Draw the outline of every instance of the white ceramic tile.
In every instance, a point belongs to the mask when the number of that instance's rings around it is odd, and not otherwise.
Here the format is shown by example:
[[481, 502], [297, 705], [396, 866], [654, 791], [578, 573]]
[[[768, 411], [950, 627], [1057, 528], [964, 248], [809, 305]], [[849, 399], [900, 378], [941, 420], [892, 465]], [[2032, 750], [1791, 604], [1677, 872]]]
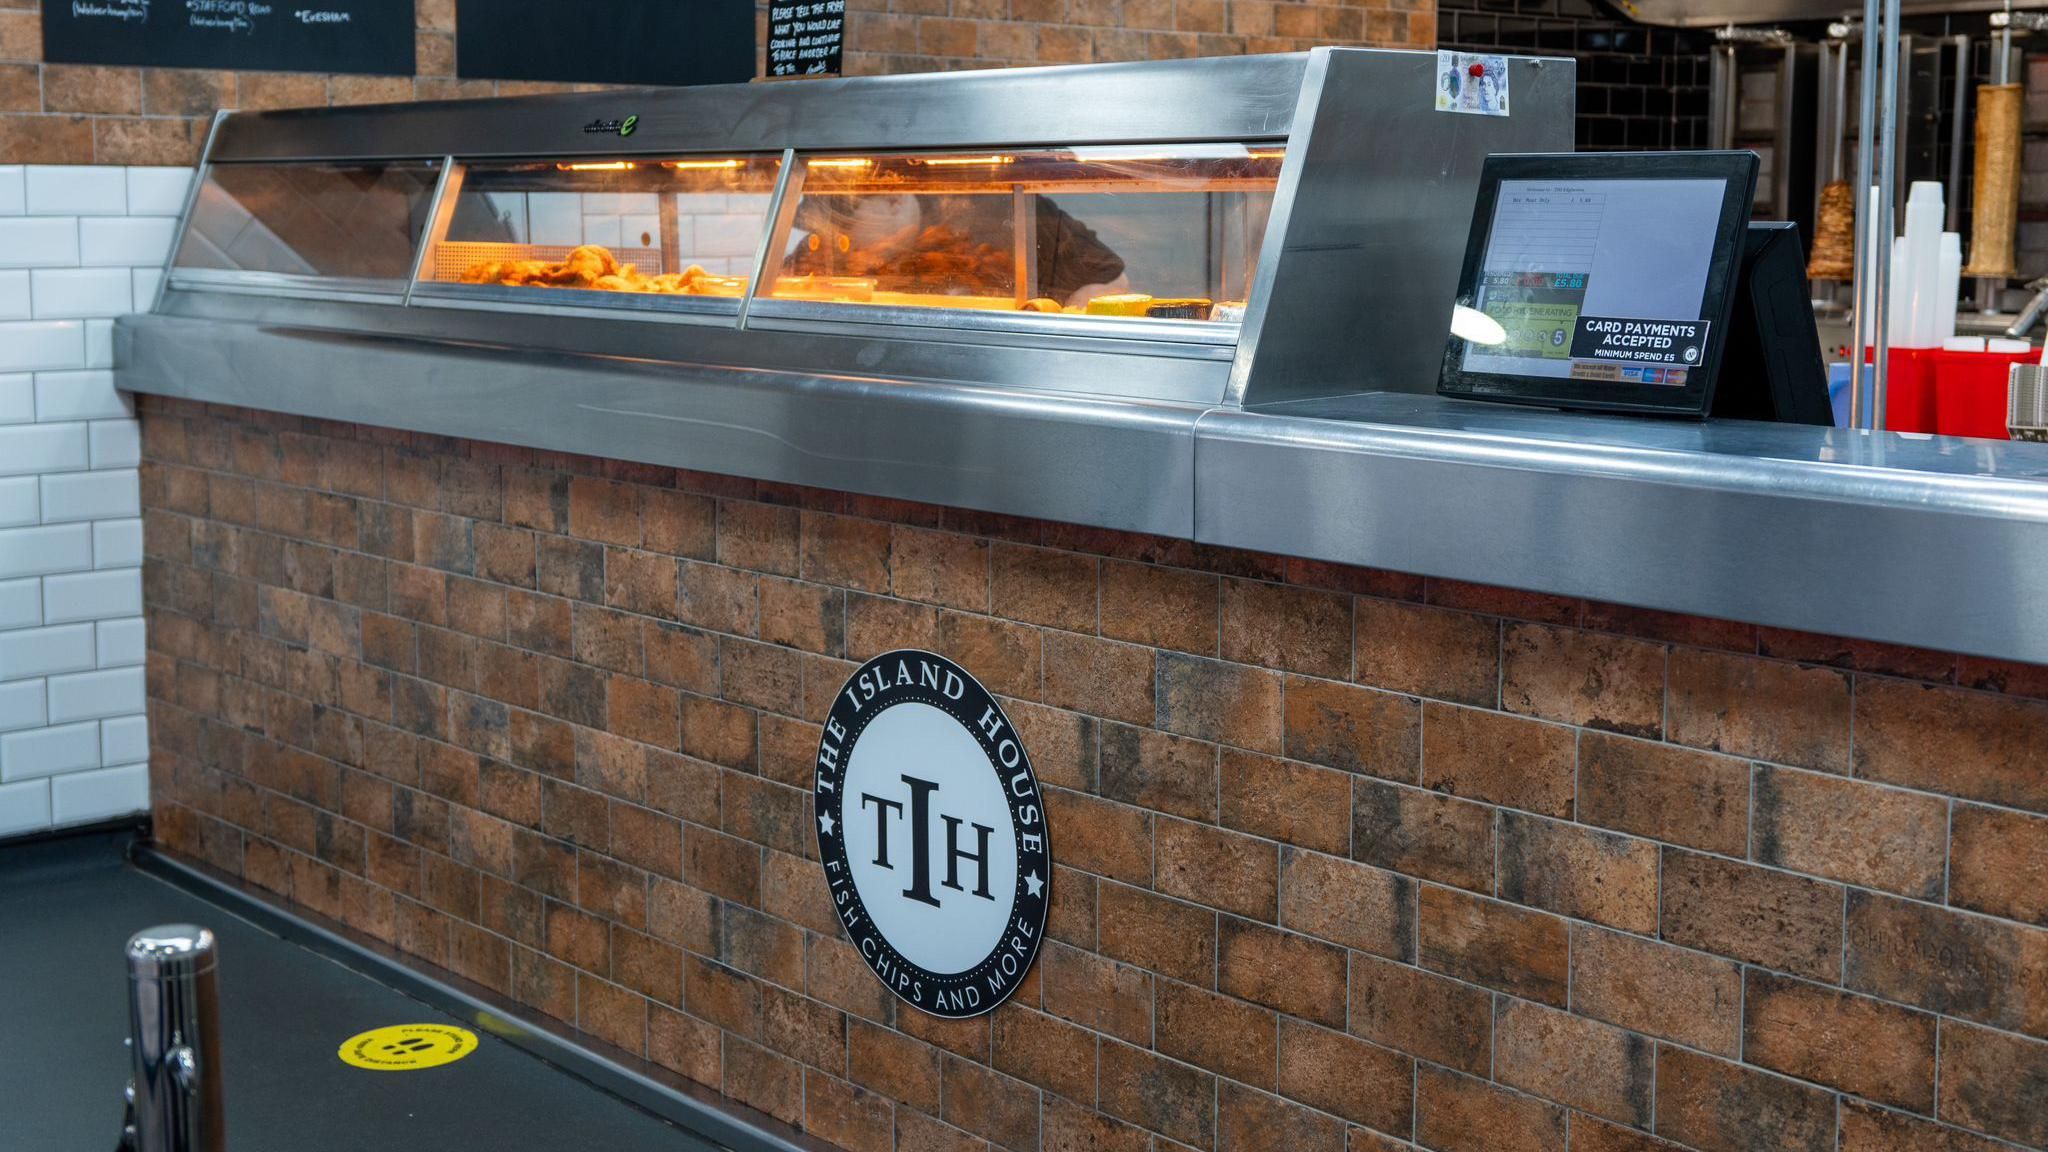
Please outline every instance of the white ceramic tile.
[[58, 421], [133, 418], [132, 400], [115, 387], [115, 377], [111, 368], [38, 373], [36, 379], [38, 419], [43, 422]]
[[195, 170], [188, 167], [132, 167], [127, 169], [127, 212], [134, 216], [154, 215], [175, 217], [182, 213]]
[[41, 623], [41, 580], [34, 577], [0, 581], [0, 630], [10, 630], [35, 626]]
[[136, 517], [140, 515], [140, 503], [138, 470], [131, 468], [47, 475], [41, 478], [41, 510], [43, 523], [62, 523], [74, 521]]
[[625, 193], [618, 196], [618, 211], [625, 214], [659, 215], [659, 195], [655, 193]]
[[0, 375], [0, 424], [29, 423], [35, 420], [34, 403], [33, 376], [27, 373]]
[[47, 685], [49, 721], [53, 724], [142, 713], [146, 706], [143, 668], [135, 666], [67, 675], [50, 676]]
[[0, 268], [56, 268], [76, 266], [78, 261], [78, 235], [77, 218], [70, 216], [56, 217], [0, 217]]
[[40, 522], [39, 503], [36, 489], [37, 477], [22, 476], [9, 478], [0, 478], [0, 528], [16, 527]]
[[155, 267], [140, 267], [133, 269], [133, 298], [136, 312], [149, 311], [154, 307], [159, 288], [164, 275], [163, 269]]
[[23, 165], [0, 165], [0, 216], [14, 216], [23, 214], [25, 210], [25, 175]]
[[25, 269], [0, 270], [0, 321], [31, 319], [30, 273]]
[[81, 219], [79, 227], [80, 263], [86, 266], [162, 266], [168, 258], [177, 221], [168, 217], [110, 217]]
[[140, 568], [122, 568], [89, 572], [52, 575], [44, 577], [43, 600], [44, 623], [53, 625], [78, 621], [105, 620], [138, 614], [142, 611], [141, 572]]
[[92, 540], [90, 524], [78, 523], [61, 525], [0, 529], [0, 579], [88, 570], [92, 569]]
[[96, 664], [93, 627], [89, 622], [59, 626], [24, 629], [0, 633], [0, 680], [14, 680], [53, 674], [90, 671]]
[[34, 269], [32, 273], [33, 314], [36, 319], [76, 319], [120, 316], [132, 311], [133, 280], [129, 268], [124, 267]]
[[648, 215], [627, 215], [622, 218], [622, 240], [625, 246], [659, 248], [661, 244], [660, 223], [658, 216]]
[[533, 193], [528, 196], [528, 216], [533, 243], [547, 245], [576, 245], [582, 242], [582, 213], [579, 194], [570, 193]]
[[95, 568], [103, 569], [140, 566], [143, 561], [143, 543], [142, 520], [136, 519], [98, 520], [92, 526], [92, 548]]
[[[78, 369], [85, 364], [84, 326], [78, 320], [0, 322], [0, 372]], [[0, 239], [0, 251], [4, 251], [4, 239]]]
[[105, 720], [101, 722], [101, 754], [104, 762], [117, 764], [148, 760], [149, 754], [147, 718], [143, 714]]
[[30, 165], [26, 174], [27, 210], [30, 215], [124, 215], [127, 210], [127, 174], [125, 168], [114, 166], [80, 166]]
[[38, 779], [9, 785], [0, 785], [0, 837], [18, 835], [45, 830], [51, 826], [50, 788], [47, 780]]
[[53, 726], [0, 735], [0, 782], [14, 782], [100, 766], [98, 723], [85, 722], [63, 726]]
[[581, 212], [585, 217], [615, 215], [623, 211], [623, 196], [617, 193], [583, 193]]
[[114, 620], [101, 620], [96, 625], [96, 660], [101, 669], [117, 668], [144, 664], [146, 657], [145, 630], [144, 620], [139, 616]]
[[89, 427], [89, 451], [92, 467], [97, 469], [112, 468], [135, 468], [140, 461], [139, 421], [131, 420], [94, 421]]
[[148, 768], [146, 762], [58, 776], [50, 780], [52, 825], [60, 827], [116, 818], [147, 811], [149, 804]]
[[621, 235], [620, 222], [618, 216], [585, 216], [583, 223], [583, 239], [581, 243], [603, 245], [615, 249], [621, 245]]
[[85, 468], [88, 463], [88, 431], [85, 423], [45, 424], [0, 426], [0, 475], [38, 473]]
[[0, 683], [0, 732], [23, 730], [45, 726], [45, 681], [37, 679]]
[[88, 369], [113, 368], [113, 320], [109, 318], [85, 320], [85, 362], [83, 367]]
[[755, 215], [730, 214], [718, 216], [697, 217], [695, 251], [702, 256], [741, 256], [751, 254], [758, 244], [763, 226], [762, 218]]

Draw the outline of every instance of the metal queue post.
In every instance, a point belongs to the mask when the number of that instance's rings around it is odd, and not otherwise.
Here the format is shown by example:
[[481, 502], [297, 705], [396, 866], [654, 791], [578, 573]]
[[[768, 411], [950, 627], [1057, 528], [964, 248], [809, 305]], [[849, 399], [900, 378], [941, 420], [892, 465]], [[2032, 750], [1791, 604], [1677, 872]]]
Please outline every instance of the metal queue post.
[[[1857, 186], [1861, 212], [1854, 246], [1850, 426], [1882, 431], [1888, 370], [1889, 336], [1887, 317], [1891, 287], [1890, 247], [1895, 225], [1897, 83], [1899, 47], [1899, 0], [1865, 0], [1859, 90]], [[1872, 347], [1873, 357], [1866, 377], [1863, 348]], [[1877, 91], [1881, 74], [1884, 84], [1882, 97]], [[1882, 140], [1873, 139], [1881, 127]]]
[[135, 933], [126, 946], [133, 1074], [126, 1091], [127, 1112], [118, 1147], [124, 1152], [224, 1152], [225, 1142], [217, 992], [217, 945], [211, 931], [192, 924], [168, 924]]

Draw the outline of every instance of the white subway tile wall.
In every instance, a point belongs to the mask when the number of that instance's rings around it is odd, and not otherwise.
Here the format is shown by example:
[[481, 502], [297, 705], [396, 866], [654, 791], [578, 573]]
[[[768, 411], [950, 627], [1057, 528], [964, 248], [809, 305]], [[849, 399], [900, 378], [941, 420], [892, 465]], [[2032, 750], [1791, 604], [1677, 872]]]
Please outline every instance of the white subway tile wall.
[[140, 438], [131, 402], [113, 387], [113, 318], [152, 305], [192, 178], [191, 169], [0, 165], [0, 839], [144, 812], [148, 801], [138, 468]]

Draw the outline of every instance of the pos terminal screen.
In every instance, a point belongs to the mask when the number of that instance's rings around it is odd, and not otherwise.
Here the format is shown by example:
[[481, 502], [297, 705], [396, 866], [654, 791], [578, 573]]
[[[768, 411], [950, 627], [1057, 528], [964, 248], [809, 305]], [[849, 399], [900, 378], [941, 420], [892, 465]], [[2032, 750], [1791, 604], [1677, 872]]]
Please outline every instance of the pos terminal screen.
[[1489, 343], [1467, 339], [1462, 366], [1466, 372], [1681, 387], [1702, 367], [1713, 319], [1705, 313], [1706, 294], [1728, 182], [1720, 178], [1692, 179], [1507, 179], [1500, 182], [1478, 276], [1474, 307], [1500, 327]]

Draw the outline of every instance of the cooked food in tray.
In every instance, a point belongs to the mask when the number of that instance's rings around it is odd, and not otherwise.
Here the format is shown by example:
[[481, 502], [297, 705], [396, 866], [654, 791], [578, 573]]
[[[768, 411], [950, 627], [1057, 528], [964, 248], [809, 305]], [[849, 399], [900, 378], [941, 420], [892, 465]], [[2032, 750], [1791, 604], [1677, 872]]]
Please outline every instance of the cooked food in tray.
[[633, 263], [620, 264], [609, 249], [597, 244], [574, 247], [562, 261], [519, 259], [480, 262], [463, 271], [460, 283], [534, 287], [552, 287], [672, 295], [738, 296], [744, 293], [745, 278], [715, 275], [694, 264], [677, 273], [645, 275]]

